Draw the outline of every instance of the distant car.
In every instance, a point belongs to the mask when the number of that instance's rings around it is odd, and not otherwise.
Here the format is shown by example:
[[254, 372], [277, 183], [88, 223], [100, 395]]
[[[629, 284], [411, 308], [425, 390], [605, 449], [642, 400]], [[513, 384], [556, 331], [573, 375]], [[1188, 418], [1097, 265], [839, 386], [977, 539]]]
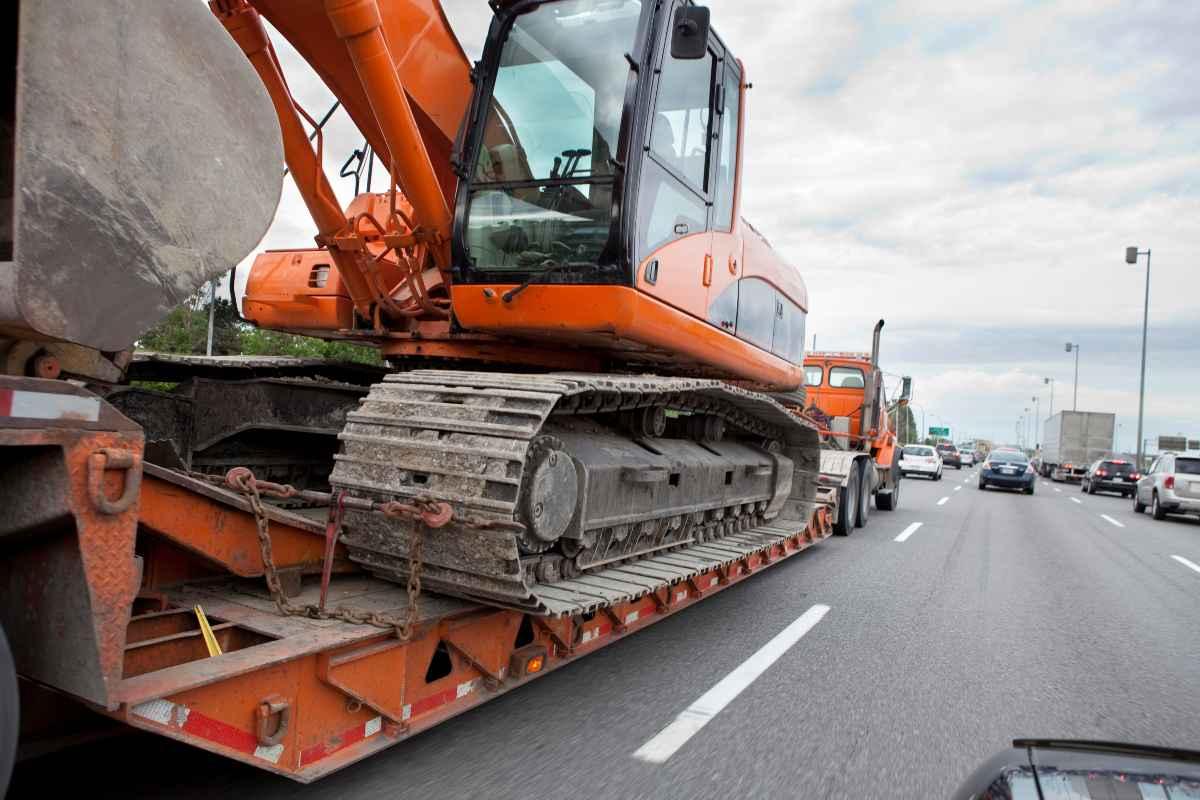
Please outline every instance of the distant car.
[[960, 454], [956, 447], [949, 443], [940, 443], [936, 445], [937, 453], [941, 456], [944, 465], [956, 467], [954, 468], [961, 470], [962, 466], [962, 462]]
[[1027, 456], [1019, 450], [996, 449], [991, 451], [980, 469], [978, 486], [981, 491], [991, 486], [1020, 489], [1027, 494], [1034, 494], [1037, 476]]
[[959, 448], [958, 452], [962, 466], [973, 466], [975, 463], [974, 453], [968, 449], [963, 449]]
[[1165, 519], [1167, 514], [1200, 514], [1200, 457], [1167, 453], [1159, 456], [1146, 474], [1137, 481], [1134, 499], [1134, 510], [1139, 513], [1144, 512], [1148, 506], [1152, 509], [1153, 517], [1158, 520]]
[[1140, 476], [1130, 461], [1119, 459], [1099, 459], [1091, 465], [1081, 482], [1081, 491], [1091, 494], [1099, 492], [1115, 492], [1126, 497], [1132, 497]]
[[902, 450], [898, 466], [902, 478], [912, 475], [924, 475], [934, 480], [941, 480], [943, 465], [942, 459], [933, 447], [925, 445], [905, 445]]

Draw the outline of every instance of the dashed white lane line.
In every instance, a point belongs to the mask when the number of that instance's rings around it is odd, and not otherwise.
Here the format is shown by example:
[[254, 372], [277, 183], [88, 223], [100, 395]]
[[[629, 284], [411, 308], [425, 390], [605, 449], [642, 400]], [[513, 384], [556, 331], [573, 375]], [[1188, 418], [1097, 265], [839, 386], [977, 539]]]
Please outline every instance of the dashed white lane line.
[[1057, 492], [1061, 493], [1062, 491], [1062, 489], [1058, 487], [1054, 487], [1054, 491]]
[[949, 496], [945, 496], [947, 497], [943, 497], [937, 502], [936, 506], [941, 506], [948, 502], [949, 498]]
[[829, 606], [818, 604], [813, 606], [690, 705], [670, 724], [633, 753], [634, 758], [653, 764], [663, 764], [713, 718], [818, 623], [830, 610]]
[[1182, 565], [1200, 574], [1200, 565], [1193, 562], [1188, 559], [1178, 555], [1173, 555], [1170, 557]]
[[1082, 501], [1079, 499], [1071, 496], [1070, 500], [1079, 504], [1082, 504]]
[[962, 486], [956, 486], [954, 489], [954, 491], [960, 491], [962, 488]]
[[1117, 520], [1106, 514], [1101, 514], [1100, 516], [1107, 521], [1113, 525], [1124, 529], [1125, 525]]
[[894, 542], [904, 542], [916, 532], [923, 524], [922, 522], [914, 522], [905, 528], [899, 535], [894, 538]]
[[970, 481], [970, 477], [967, 478], [963, 480], [964, 485]]

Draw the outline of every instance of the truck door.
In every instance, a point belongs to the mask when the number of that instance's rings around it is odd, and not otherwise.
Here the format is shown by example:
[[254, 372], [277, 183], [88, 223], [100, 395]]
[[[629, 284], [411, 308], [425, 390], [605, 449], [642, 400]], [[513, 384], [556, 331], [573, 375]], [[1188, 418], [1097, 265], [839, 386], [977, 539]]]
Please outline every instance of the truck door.
[[[657, 43], [656, 67], [657, 81], [650, 107], [637, 203], [638, 288], [703, 320], [708, 303], [708, 293], [715, 271], [712, 250], [711, 214], [713, 154], [716, 137], [714, 107], [718, 75], [723, 77], [721, 57], [724, 51], [714, 37], [704, 59], [675, 59], [670, 55], [669, 34]], [[666, 11], [672, 20], [678, 0]]]

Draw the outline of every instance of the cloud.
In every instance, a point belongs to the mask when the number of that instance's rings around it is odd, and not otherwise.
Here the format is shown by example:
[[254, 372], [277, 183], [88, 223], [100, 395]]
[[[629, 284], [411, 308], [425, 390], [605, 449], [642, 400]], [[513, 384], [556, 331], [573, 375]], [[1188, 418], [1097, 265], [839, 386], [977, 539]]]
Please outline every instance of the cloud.
[[[1044, 376], [1056, 377], [1058, 406], [1072, 381], [1072, 360], [1061, 348], [1066, 339], [1082, 342], [1080, 402], [1128, 417], [1136, 411], [1144, 264], [1132, 268], [1122, 261], [1127, 244], [1154, 248], [1147, 414], [1150, 434], [1191, 426], [1192, 400], [1200, 390], [1197, 372], [1200, 224], [1200, 3], [1159, 0], [1132, 4], [1111, 0], [896, 0], [892, 2], [757, 0], [710, 0], [714, 25], [751, 80], [744, 147], [743, 212], [804, 275], [812, 302], [808, 330], [823, 346], [864, 349], [876, 318], [887, 318], [884, 347], [888, 369], [912, 374], [924, 403], [980, 436], [1006, 438]], [[492, 16], [478, 0], [447, 0], [444, 7], [470, 58], [478, 58]], [[290, 185], [265, 246], [309, 246], [313, 232], [301, 201]], [[313, 113], [321, 114], [333, 99], [315, 75], [278, 36], [275, 43], [297, 97]], [[337, 114], [327, 133], [326, 169], [333, 175], [360, 138], [343, 114]], [[348, 202], [351, 183], [334, 178], [339, 198]]]

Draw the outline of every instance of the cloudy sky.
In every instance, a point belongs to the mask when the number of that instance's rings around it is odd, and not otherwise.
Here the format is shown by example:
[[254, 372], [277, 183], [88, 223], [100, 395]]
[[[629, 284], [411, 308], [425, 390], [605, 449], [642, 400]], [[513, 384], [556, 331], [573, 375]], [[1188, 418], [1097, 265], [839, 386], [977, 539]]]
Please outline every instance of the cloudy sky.
[[[711, 0], [713, 24], [755, 84], [749, 95], [742, 211], [798, 269], [808, 283], [811, 303], [808, 330], [820, 349], [865, 349], [875, 319], [886, 318], [883, 359], [889, 373], [913, 375], [918, 419], [953, 427], [956, 439], [973, 435], [1012, 442], [1025, 407], [1049, 411], [1050, 393], [1042, 378], [1054, 378], [1054, 409], [1071, 405], [1074, 361], [1063, 343], [1081, 344], [1078, 408], [1118, 414], [1120, 450], [1135, 448], [1144, 268], [1123, 263], [1127, 244], [1153, 249], [1145, 436], [1181, 432], [1200, 438], [1200, 2], [1168, 2], [949, 0], [881, 2]], [[312, 225], [290, 184], [264, 246], [302, 246], [312, 241]], [[444, 0], [446, 11], [469, 55], [477, 58], [490, 14], [483, 0]], [[297, 96], [316, 115], [332, 100], [295, 54], [279, 47]], [[340, 113], [329, 127], [329, 168], [333, 172], [360, 138]], [[344, 201], [353, 187], [338, 180]]]

